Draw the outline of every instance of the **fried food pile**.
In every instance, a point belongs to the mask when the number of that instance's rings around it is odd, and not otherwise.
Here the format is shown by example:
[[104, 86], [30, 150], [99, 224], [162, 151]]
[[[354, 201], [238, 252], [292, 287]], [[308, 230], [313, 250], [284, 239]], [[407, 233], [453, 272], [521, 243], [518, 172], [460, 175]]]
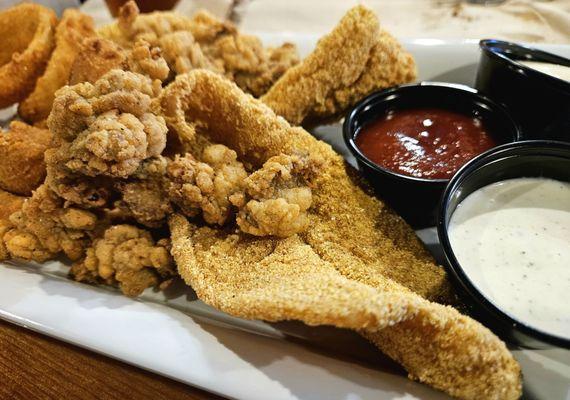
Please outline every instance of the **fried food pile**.
[[121, 8], [117, 23], [102, 28], [99, 32], [101, 36], [128, 48], [138, 41], [143, 40], [159, 48], [171, 71], [171, 76], [185, 73], [198, 68], [210, 70], [223, 75], [236, 83], [245, 91], [257, 97], [265, 93], [288, 68], [298, 63], [299, 59], [294, 45], [287, 43], [279, 47], [264, 49], [260, 40], [255, 36], [240, 34], [234, 25], [228, 22], [218, 20], [206, 11], [199, 11], [191, 19], [172, 13], [162, 12], [140, 15], [135, 3], [130, 2]]
[[[166, 12], [139, 15], [134, 2], [128, 2], [116, 22], [96, 32], [81, 13], [67, 11], [55, 32], [56, 48], [33, 94], [20, 105], [20, 113], [31, 121], [40, 120], [49, 106], [45, 130], [14, 121], [0, 146], [0, 202], [0, 260], [12, 258], [40, 262], [64, 256], [71, 264], [70, 275], [80, 282], [118, 286], [125, 295], [136, 296], [148, 288], [164, 289], [179, 274], [201, 300], [233, 316], [271, 321], [299, 320], [311, 325], [329, 325], [356, 330], [405, 367], [411, 377], [462, 399], [515, 399], [521, 395], [520, 368], [501, 340], [485, 327], [446, 305], [454, 298], [444, 270], [436, 264], [410, 227], [380, 200], [332, 148], [297, 125], [333, 120], [371, 91], [415, 78], [414, 59], [390, 36], [381, 30], [374, 14], [363, 6], [354, 7], [301, 63], [290, 43], [274, 49], [263, 48], [258, 38], [239, 33], [235, 27], [202, 11], [189, 18]], [[66, 42], [64, 30], [83, 32], [81, 44]], [[26, 141], [34, 147], [26, 154], [21, 148]]]

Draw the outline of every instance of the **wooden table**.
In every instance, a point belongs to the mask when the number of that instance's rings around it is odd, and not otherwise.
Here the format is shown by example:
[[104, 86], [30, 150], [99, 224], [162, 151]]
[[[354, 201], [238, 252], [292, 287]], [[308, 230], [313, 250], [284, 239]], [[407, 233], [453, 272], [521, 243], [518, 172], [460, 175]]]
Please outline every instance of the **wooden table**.
[[122, 363], [86, 350], [81, 349], [0, 320], [0, 399], [28, 400], [41, 399], [149, 399], [157, 400], [164, 399], [201, 400], [222, 398], [203, 391]]

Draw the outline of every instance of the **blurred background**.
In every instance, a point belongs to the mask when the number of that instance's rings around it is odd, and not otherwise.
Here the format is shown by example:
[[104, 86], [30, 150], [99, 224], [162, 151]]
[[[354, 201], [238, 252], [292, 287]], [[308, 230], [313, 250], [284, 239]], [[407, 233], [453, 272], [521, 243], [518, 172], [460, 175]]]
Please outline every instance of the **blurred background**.
[[[537, 43], [570, 43], [570, 0], [364, 0], [179, 0], [138, 0], [141, 10], [164, 9], [174, 7], [180, 12], [191, 15], [196, 9], [205, 8], [219, 16], [229, 18], [247, 32], [277, 32], [314, 33], [321, 34], [329, 30], [348, 8], [357, 3], [363, 3], [374, 9], [387, 29], [399, 38], [472, 39], [491, 37]], [[104, 24], [111, 19], [109, 8], [114, 12], [125, 0], [43, 0], [37, 1], [60, 11], [67, 7], [83, 7], [85, 11], [94, 16], [98, 24]], [[16, 0], [0, 0], [1, 8], [21, 2]]]

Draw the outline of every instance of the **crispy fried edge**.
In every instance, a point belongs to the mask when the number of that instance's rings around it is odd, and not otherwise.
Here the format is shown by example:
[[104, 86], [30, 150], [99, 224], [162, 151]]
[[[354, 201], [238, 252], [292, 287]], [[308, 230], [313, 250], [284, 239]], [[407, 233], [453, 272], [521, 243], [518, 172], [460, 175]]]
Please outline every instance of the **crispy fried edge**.
[[22, 19], [36, 18], [38, 23], [34, 37], [23, 52], [13, 54], [10, 62], [0, 67], [0, 109], [22, 100], [33, 90], [36, 80], [43, 72], [54, 45], [54, 30], [57, 20], [54, 11], [38, 4], [22, 4], [6, 10], [0, 14], [0, 24], [6, 24], [13, 25], [13, 31], [17, 32]]
[[373, 91], [378, 89], [412, 81], [416, 76], [415, 61], [390, 34], [380, 28], [377, 18], [373, 11], [360, 5], [349, 10], [334, 29], [327, 35], [320, 39], [312, 53], [299, 64], [289, 69], [269, 90], [261, 99], [278, 114], [282, 116], [294, 125], [313, 125], [322, 120], [329, 122], [340, 117], [352, 105]]
[[67, 83], [74, 60], [81, 49], [81, 43], [86, 38], [95, 35], [93, 18], [74, 9], [66, 9], [61, 20], [56, 28], [55, 39], [56, 44], [43, 75], [37, 80], [34, 91], [24, 100], [19, 104], [18, 113], [23, 119], [29, 122], [36, 122], [47, 118], [51, 110], [56, 91]]
[[[322, 294], [310, 291], [310, 287], [302, 286], [306, 292], [294, 290], [289, 297], [277, 292], [265, 297], [262, 289], [243, 294], [217, 290], [218, 276], [208, 277], [207, 264], [223, 265], [236, 255], [231, 243], [243, 237], [227, 233], [217, 238], [214, 230], [208, 243], [194, 243], [191, 236], [196, 229], [185, 218], [178, 216], [170, 220], [173, 243], [173, 252], [181, 275], [196, 291], [202, 300], [229, 313], [240, 317], [272, 320], [299, 319], [309, 324], [328, 324], [360, 330], [382, 350], [406, 367], [412, 377], [458, 397], [470, 399], [483, 394], [489, 397], [518, 398], [521, 392], [520, 368], [502, 341], [477, 322], [461, 314], [455, 309], [425, 300], [382, 275], [375, 278], [357, 273], [351, 274], [351, 265], [334, 266], [332, 261], [310, 252], [313, 264], [300, 256], [300, 263], [308, 268], [326, 267], [327, 275], [341, 276], [335, 268], [342, 272], [342, 281], [322, 279], [335, 288], [360, 284], [356, 290], [360, 295], [372, 289], [385, 296], [383, 301], [378, 301], [377, 305], [406, 311], [399, 314], [386, 314], [387, 310], [375, 310], [365, 299], [361, 305], [335, 303], [341, 311], [344, 305], [356, 310], [362, 307], [356, 314], [340, 314], [320, 303], [309, 302], [309, 307], [294, 307], [299, 296], [313, 294], [317, 300]], [[291, 127], [284, 119], [276, 116], [268, 107], [239, 90], [236, 85], [208, 71], [197, 70], [177, 78], [163, 93], [159, 100], [160, 111], [177, 127], [187, 125], [186, 120], [194, 121], [193, 128], [209, 134], [212, 140], [231, 146], [241, 157], [256, 166], [277, 153], [289, 153], [301, 149], [330, 163], [331, 176], [344, 173], [338, 162], [339, 156], [325, 143], [318, 141], [303, 129]], [[260, 276], [260, 282], [281, 282], [280, 290], [286, 290], [278, 276]], [[194, 252], [196, 244], [203, 253], [198, 261]], [[401, 220], [393, 220], [393, 227], [406, 224]], [[329, 295], [335, 294], [327, 286], [323, 289]], [[232, 276], [226, 278], [238, 281], [242, 277]], [[322, 308], [316, 310], [311, 308], [317, 304]], [[408, 240], [414, 236], [403, 235]], [[285, 241], [299, 240], [294, 237]]]

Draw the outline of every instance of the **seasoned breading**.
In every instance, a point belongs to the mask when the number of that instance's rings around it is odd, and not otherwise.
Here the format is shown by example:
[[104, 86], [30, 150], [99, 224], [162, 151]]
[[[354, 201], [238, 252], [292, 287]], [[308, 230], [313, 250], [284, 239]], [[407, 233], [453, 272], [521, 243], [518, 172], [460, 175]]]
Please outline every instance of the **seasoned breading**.
[[271, 158], [264, 163], [263, 167], [249, 176], [245, 181], [245, 190], [247, 195], [241, 204], [236, 204], [241, 208], [237, 217], [237, 223], [242, 231], [257, 236], [265, 236], [272, 235], [280, 237], [288, 237], [306, 230], [309, 223], [307, 211], [310, 207], [312, 202], [312, 195], [309, 183], [314, 177], [316, 170], [313, 161], [299, 156], [279, 155]]
[[243, 71], [233, 77], [237, 85], [245, 91], [251, 93], [254, 97], [259, 97], [266, 93], [277, 80], [289, 69], [299, 63], [299, 57], [297, 51], [296, 46], [290, 43], [284, 43], [282, 46], [274, 48], [267, 48], [267, 54], [268, 60], [267, 65], [262, 71], [256, 72]]
[[165, 81], [168, 77], [169, 73], [169, 67], [164, 57], [163, 57], [161, 48], [154, 46], [143, 40], [138, 40], [131, 49], [127, 52], [126, 63], [125, 67], [122, 69], [147, 76], [153, 80]]
[[91, 125], [98, 116], [109, 111], [116, 111], [140, 117], [149, 112], [152, 99], [160, 93], [161, 89], [160, 81], [151, 79], [140, 74], [118, 70], [112, 70], [94, 83], [82, 83], [72, 86], [63, 87], [57, 92], [52, 111], [48, 119], [48, 127], [55, 135], [65, 141], [70, 142]]
[[67, 84], [72, 65], [81, 48], [82, 40], [95, 35], [93, 19], [91, 17], [75, 9], [66, 9], [61, 20], [57, 26], [55, 36], [55, 48], [49, 60], [45, 71], [36, 83], [33, 92], [19, 104], [18, 111], [19, 115], [28, 122], [34, 122], [46, 119], [50, 113], [56, 91], [61, 87]]
[[112, 191], [112, 184], [108, 178], [100, 176], [94, 177], [89, 177], [76, 172], [72, 172], [65, 164], [69, 159], [69, 154], [65, 151], [61, 151], [60, 147], [46, 150], [45, 157], [47, 168], [47, 173], [45, 183], [55, 194], [65, 200], [66, 205], [78, 206], [82, 208], [99, 208], [108, 206], [113, 194]]
[[17, 258], [41, 262], [54, 257], [63, 252], [73, 261], [83, 256], [84, 250], [90, 241], [90, 236], [96, 229], [97, 216], [89, 211], [73, 208], [64, 208], [63, 200], [56, 196], [46, 185], [41, 185], [23, 205], [21, 210], [11, 215], [10, 220], [13, 228], [4, 235], [3, 240], [8, 251], [13, 258]]
[[234, 25], [229, 22], [219, 20], [205, 11], [199, 11], [191, 19], [171, 12], [157, 12], [140, 15], [135, 2], [129, 1], [121, 8], [117, 22], [99, 30], [101, 36], [111, 40], [126, 48], [130, 47], [137, 40], [144, 40], [162, 49], [164, 57], [174, 75], [185, 73], [197, 68], [205, 68], [221, 74], [234, 81], [244, 90], [256, 96], [261, 96], [290, 67], [299, 62], [296, 47], [289, 42], [275, 49], [265, 49], [259, 39], [255, 36], [240, 34]]
[[7, 132], [0, 132], [0, 189], [2, 189], [15, 194], [27, 196], [42, 183], [46, 175], [46, 167], [44, 161], [44, 152], [51, 146], [52, 134], [46, 129], [41, 129], [33, 127], [19, 121], [12, 121]]
[[389, 33], [380, 28], [376, 15], [369, 9], [361, 5], [353, 8], [344, 16], [332, 32], [320, 39], [312, 53], [298, 65], [289, 69], [271, 88], [262, 98], [263, 102], [294, 125], [309, 124], [339, 118], [353, 105], [368, 94], [376, 90], [413, 81], [416, 77], [416, 69], [414, 60]]
[[22, 196], [18, 196], [0, 189], [0, 221], [7, 221], [12, 213], [20, 210], [26, 198]]
[[112, 41], [98, 37], [94, 38], [83, 41], [82, 49], [71, 68], [69, 82], [70, 85], [87, 82], [93, 84], [113, 69], [118, 69], [142, 74], [148, 76], [150, 79], [162, 81], [166, 80], [169, 74], [169, 69], [165, 60], [162, 56], [161, 49], [143, 40], [139, 40], [129, 49], [123, 49]]
[[115, 186], [122, 198], [116, 203], [117, 207], [121, 208], [137, 222], [148, 227], [159, 227], [165, 224], [166, 218], [172, 211], [172, 207], [165, 188], [165, 178], [168, 161], [165, 157], [156, 157], [144, 161], [136, 172], [126, 181], [115, 182]]
[[52, 112], [48, 119], [48, 127], [62, 142], [58, 150], [57, 159], [72, 173], [78, 173], [93, 177], [99, 175], [124, 178], [134, 173], [143, 160], [160, 154], [165, 149], [167, 129], [163, 119], [150, 112], [151, 100], [161, 91], [160, 82], [136, 73], [117, 70], [112, 70], [94, 84], [84, 83], [65, 87], [58, 91]]
[[232, 214], [232, 205], [241, 202], [244, 196], [243, 192], [244, 184], [247, 174], [242, 164], [238, 160], [235, 152], [222, 145], [213, 145], [206, 148], [202, 156], [203, 162], [199, 162], [190, 153], [183, 156], [176, 156], [174, 160], [168, 164], [166, 178], [168, 182], [166, 188], [169, 198], [187, 216], [201, 215], [207, 223], [221, 225], [225, 224]]
[[144, 289], [162, 284], [163, 288], [175, 274], [175, 267], [169, 252], [169, 239], [154, 240], [149, 232], [131, 225], [115, 225], [107, 229], [101, 238], [95, 239], [92, 246], [86, 250], [86, 258], [72, 265], [70, 273], [75, 280], [91, 283], [103, 282], [110, 285], [118, 284], [122, 292], [128, 296], [135, 297], [142, 293]]
[[69, 79], [69, 84], [72, 85], [85, 82], [94, 83], [105, 74], [113, 69], [121, 69], [126, 60], [126, 52], [122, 50], [119, 46], [112, 41], [98, 37], [86, 39], [82, 44], [82, 48], [75, 60], [71, 68]]
[[193, 35], [188, 31], [178, 31], [163, 35], [158, 39], [159, 47], [163, 50], [165, 58], [175, 74], [180, 74], [188, 72], [193, 69], [200, 68], [209, 69], [216, 72], [223, 73], [223, 69], [222, 65], [217, 65], [204, 55], [200, 46], [194, 39]]
[[54, 28], [57, 22], [57, 18], [54, 11], [39, 4], [27, 3], [29, 4], [20, 4], [6, 9], [0, 12], [0, 35], [2, 42], [0, 49], [0, 109], [4, 108], [25, 99], [34, 88], [36, 81], [44, 71], [54, 45]]
[[[236, 150], [238, 157], [254, 165], [261, 165], [270, 157], [281, 153], [292, 154], [302, 149], [323, 163], [312, 185], [313, 204], [309, 212], [310, 222], [306, 232], [283, 240], [272, 238], [254, 238], [246, 234], [196, 226], [180, 215], [170, 219], [174, 257], [180, 273], [203, 301], [235, 316], [273, 321], [297, 319], [311, 325], [326, 324], [359, 330], [407, 369], [410, 376], [460, 398], [473, 399], [478, 394], [491, 398], [519, 398], [521, 391], [520, 368], [502, 341], [481, 325], [454, 309], [428, 301], [449, 298], [449, 287], [443, 269], [436, 265], [411, 228], [380, 201], [369, 194], [340, 157], [327, 144], [318, 141], [301, 128], [293, 128], [263, 104], [240, 91], [236, 86], [207, 71], [193, 71], [167, 87], [160, 98], [163, 107], [167, 98], [178, 96], [187, 119], [201, 128], [200, 132]], [[162, 108], [167, 116], [176, 116], [180, 110], [171, 110], [167, 106]]]

